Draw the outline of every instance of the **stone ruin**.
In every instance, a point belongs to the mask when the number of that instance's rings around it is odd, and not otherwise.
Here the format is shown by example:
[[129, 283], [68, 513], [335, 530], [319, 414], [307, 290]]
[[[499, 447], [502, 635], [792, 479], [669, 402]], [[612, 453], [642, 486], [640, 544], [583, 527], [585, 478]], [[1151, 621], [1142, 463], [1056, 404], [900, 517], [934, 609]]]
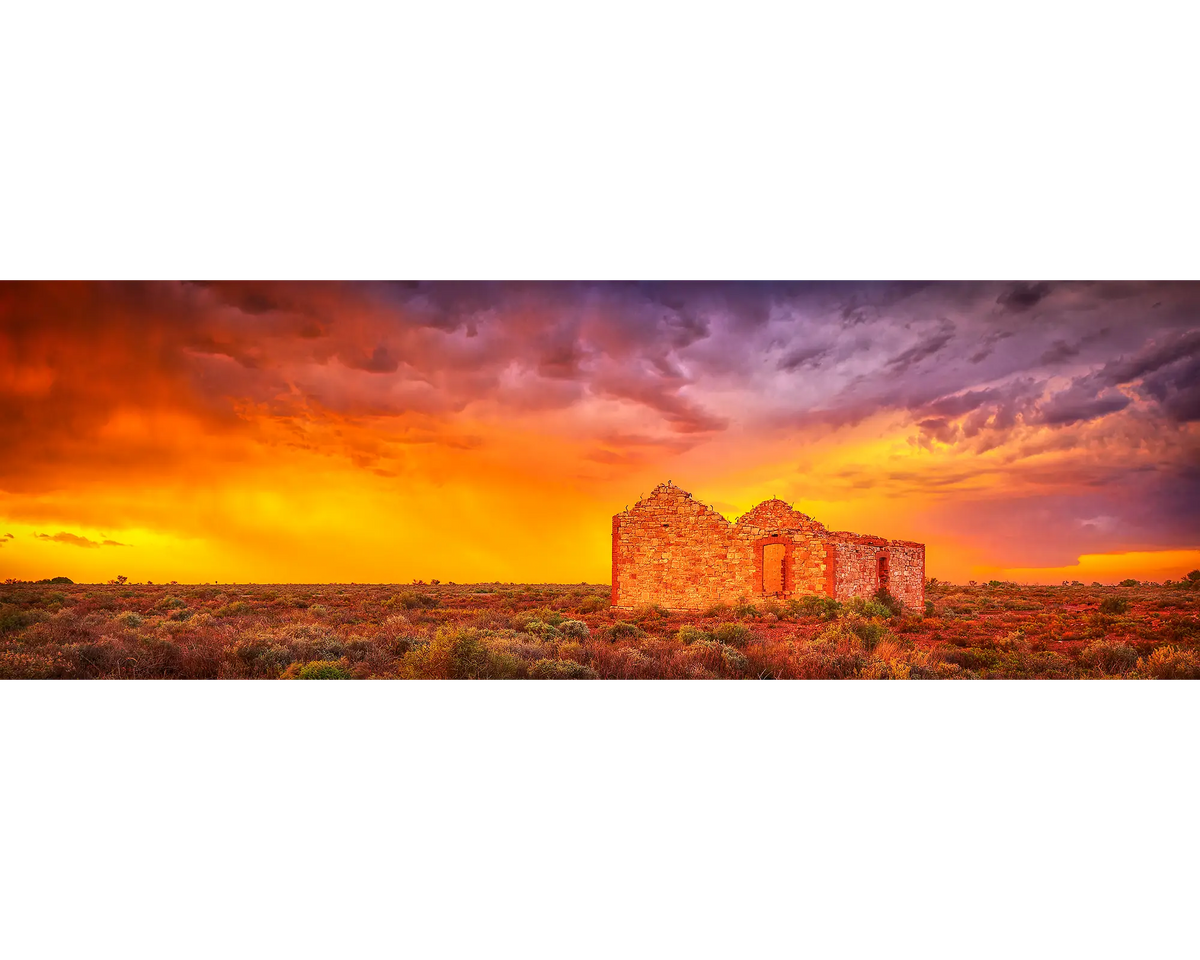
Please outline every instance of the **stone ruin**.
[[733, 604], [744, 598], [756, 602], [822, 595], [842, 600], [858, 597], [870, 598], [883, 586], [907, 608], [924, 609], [925, 547], [921, 543], [826, 530], [824, 525], [777, 499], [766, 500], [733, 522], [668, 481], [612, 519], [612, 606], [620, 609], [655, 603], [669, 609], [696, 610], [718, 603]]

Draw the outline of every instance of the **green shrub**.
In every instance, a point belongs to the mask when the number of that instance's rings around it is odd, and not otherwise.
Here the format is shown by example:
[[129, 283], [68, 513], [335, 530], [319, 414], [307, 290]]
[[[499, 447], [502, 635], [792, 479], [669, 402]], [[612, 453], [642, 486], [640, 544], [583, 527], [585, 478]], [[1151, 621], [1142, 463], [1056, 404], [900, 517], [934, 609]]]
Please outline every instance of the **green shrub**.
[[936, 615], [933, 600], [926, 600], [924, 607], [924, 617], [931, 618]]
[[[893, 596], [886, 587], [880, 587], [874, 595], [873, 601], [888, 611], [888, 616], [893, 617], [899, 616], [903, 611], [903, 606], [899, 600]], [[999, 582], [994, 580], [993, 585], [998, 586]]]
[[609, 628], [610, 639], [614, 640], [631, 639], [637, 639], [645, 636], [644, 632], [641, 628], [634, 624], [626, 621], [618, 621]]
[[695, 626], [690, 624], [684, 624], [679, 629], [677, 633], [677, 640], [684, 644], [691, 644], [709, 639], [709, 634]]
[[598, 676], [592, 668], [569, 659], [551, 659], [545, 658], [534, 661], [529, 671], [529, 677], [533, 679], [594, 679]]
[[722, 603], [717, 603], [712, 605], [702, 613], [702, 617], [708, 619], [715, 619], [723, 617], [729, 614], [730, 608], [728, 604]]
[[743, 596], [734, 605], [732, 611], [732, 615], [739, 619], [755, 619], [759, 614], [759, 609], [748, 598]]
[[849, 618], [846, 624], [850, 631], [856, 635], [862, 642], [863, 646], [867, 651], [871, 651], [889, 632], [884, 625], [871, 620], [867, 620], [856, 618]]
[[135, 628], [139, 626], [143, 623], [143, 618], [139, 613], [128, 611], [117, 616], [115, 619], [118, 623], [130, 628]]
[[1130, 603], [1127, 599], [1120, 597], [1106, 597], [1100, 604], [1099, 609], [1101, 613], [1110, 614], [1124, 614], [1130, 609]]
[[745, 647], [754, 637], [753, 632], [743, 624], [737, 623], [722, 623], [712, 631], [712, 637], [718, 643], [735, 647]]
[[299, 679], [331, 679], [340, 680], [351, 679], [351, 675], [341, 661], [333, 660], [317, 660], [308, 662], [300, 666], [297, 675]]
[[584, 640], [588, 638], [590, 634], [590, 630], [586, 623], [576, 620], [564, 620], [559, 626], [558, 631], [564, 638], [574, 640]]
[[1106, 674], [1121, 674], [1128, 673], [1137, 665], [1138, 653], [1132, 646], [1118, 642], [1102, 640], [1091, 644], [1080, 653], [1079, 660], [1081, 664]]
[[23, 629], [35, 621], [33, 615], [26, 611], [14, 608], [0, 610], [0, 633], [14, 632]]
[[640, 623], [648, 620], [652, 621], [669, 619], [670, 615], [669, 611], [658, 604], [651, 604], [638, 607], [633, 614], [633, 618]]
[[577, 611], [581, 613], [592, 613], [601, 612], [608, 609], [610, 605], [610, 600], [606, 598], [592, 596], [584, 598], [577, 606]]
[[552, 626], [537, 619], [533, 619], [528, 621], [523, 628], [525, 632], [544, 641], [553, 639], [559, 636], [559, 630]]
[[538, 609], [523, 611], [513, 616], [511, 620], [514, 629], [525, 632], [536, 632], [541, 627], [535, 627], [531, 630], [530, 625], [536, 623], [556, 629], [563, 622], [564, 618], [560, 612], [546, 607]]
[[236, 616], [249, 613], [253, 610], [250, 605], [242, 601], [235, 601], [221, 607], [217, 610], [215, 615], [219, 617], [225, 617]]
[[853, 597], [845, 604], [844, 611], [866, 618], [872, 618], [889, 619], [892, 615], [891, 609], [874, 599], [867, 600], [861, 597]]
[[999, 655], [993, 651], [976, 648], [957, 648], [949, 647], [939, 651], [942, 659], [949, 663], [955, 664], [967, 670], [977, 671], [996, 667], [1000, 661]]
[[831, 620], [837, 617], [842, 609], [842, 604], [832, 597], [820, 595], [810, 595], [788, 601], [788, 608], [793, 615], [810, 616], [816, 616], [825, 620]]
[[710, 670], [720, 670], [737, 675], [745, 672], [749, 666], [749, 660], [735, 647], [712, 640], [706, 639], [697, 641], [689, 646], [689, 653]]
[[1130, 578], [1124, 580], [1120, 582], [1119, 586], [1124, 587], [1136, 587], [1140, 585], [1139, 581], [1135, 579]]

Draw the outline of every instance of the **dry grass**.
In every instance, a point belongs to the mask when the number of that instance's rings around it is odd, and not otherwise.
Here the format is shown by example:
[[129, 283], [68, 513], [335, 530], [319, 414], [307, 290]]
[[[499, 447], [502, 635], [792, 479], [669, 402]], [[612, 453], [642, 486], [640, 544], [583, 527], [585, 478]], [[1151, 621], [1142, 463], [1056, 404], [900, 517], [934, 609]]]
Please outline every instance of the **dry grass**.
[[733, 603], [690, 615], [656, 608], [609, 611], [607, 586], [528, 584], [382, 586], [330, 585], [196, 586], [13, 584], [0, 586], [0, 678], [650, 678], [1103, 678], [1107, 677], [1200, 678], [1200, 585], [1021, 587], [1013, 585], [930, 586], [931, 615], [895, 614], [874, 601], [840, 605], [821, 597], [758, 608]]

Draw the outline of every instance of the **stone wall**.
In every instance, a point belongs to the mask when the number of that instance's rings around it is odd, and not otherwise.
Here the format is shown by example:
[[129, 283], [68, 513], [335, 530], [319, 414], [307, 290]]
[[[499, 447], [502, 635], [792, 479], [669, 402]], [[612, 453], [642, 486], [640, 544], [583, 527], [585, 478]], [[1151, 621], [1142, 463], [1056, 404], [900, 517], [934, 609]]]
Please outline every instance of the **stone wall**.
[[[921, 544], [906, 544], [897, 554], [895, 545], [881, 538], [829, 533], [824, 525], [776, 499], [763, 502], [733, 523], [670, 483], [657, 486], [651, 494], [613, 518], [613, 606], [627, 608], [654, 603], [671, 609], [701, 609], [716, 603], [732, 604], [744, 598], [757, 601], [823, 594], [843, 598], [872, 595], [878, 587], [878, 554], [887, 551], [892, 570], [902, 574], [896, 581], [906, 605], [923, 604], [924, 554]], [[764, 593], [764, 549], [773, 544], [783, 545], [782, 591]]]
[[837, 532], [828, 535], [834, 551], [834, 598], [844, 601], [856, 596], [871, 597], [882, 584], [880, 578], [880, 558], [886, 561], [886, 585], [890, 593], [908, 607], [915, 610], [924, 610], [924, 545], [904, 541], [890, 541], [882, 538]]
[[891, 541], [889, 549], [890, 553], [890, 592], [906, 606], [919, 612], [924, 612], [925, 594], [925, 546], [919, 543], [904, 541]]

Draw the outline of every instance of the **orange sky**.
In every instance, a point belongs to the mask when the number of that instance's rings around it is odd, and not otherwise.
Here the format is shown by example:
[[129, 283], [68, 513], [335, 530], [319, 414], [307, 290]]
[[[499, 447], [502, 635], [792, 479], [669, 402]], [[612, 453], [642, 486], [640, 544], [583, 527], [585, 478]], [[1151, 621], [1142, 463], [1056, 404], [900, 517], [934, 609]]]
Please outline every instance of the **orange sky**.
[[0, 577], [248, 582], [608, 581], [610, 516], [667, 478], [732, 518], [771, 495], [786, 499], [831, 527], [927, 542], [927, 574], [950, 580], [1164, 579], [1200, 566], [1200, 288], [1175, 284], [711, 284], [0, 284]]

